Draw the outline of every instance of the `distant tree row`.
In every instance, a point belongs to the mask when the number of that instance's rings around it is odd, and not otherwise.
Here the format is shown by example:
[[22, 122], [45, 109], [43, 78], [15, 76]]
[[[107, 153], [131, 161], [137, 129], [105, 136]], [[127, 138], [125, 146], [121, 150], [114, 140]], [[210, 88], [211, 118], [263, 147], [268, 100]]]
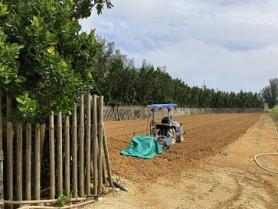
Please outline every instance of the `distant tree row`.
[[263, 101], [259, 94], [250, 92], [244, 92], [242, 91], [238, 93], [221, 91], [205, 88], [207, 87], [191, 87], [186, 84], [180, 79], [174, 79], [162, 68], [156, 68], [149, 64], [143, 62], [142, 66], [138, 68], [134, 66], [133, 61], [128, 59], [117, 50], [114, 47], [114, 43], [105, 43], [105, 41], [101, 41], [102, 45], [101, 50], [96, 60], [96, 66], [93, 72], [97, 93], [104, 95], [106, 100], [106, 104], [113, 105], [145, 105], [153, 103], [176, 103], [180, 106], [191, 107], [211, 107], [222, 108], [243, 107], [250, 108], [263, 106]]
[[264, 88], [261, 93], [265, 103], [267, 104], [269, 108], [273, 108], [274, 106], [278, 105], [278, 78], [274, 78], [269, 80], [269, 85]]

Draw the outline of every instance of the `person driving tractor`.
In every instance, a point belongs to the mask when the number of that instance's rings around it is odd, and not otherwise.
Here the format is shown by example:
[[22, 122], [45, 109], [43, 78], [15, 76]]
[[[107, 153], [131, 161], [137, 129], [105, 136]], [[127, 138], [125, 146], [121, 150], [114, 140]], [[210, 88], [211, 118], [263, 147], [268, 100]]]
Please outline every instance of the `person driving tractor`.
[[[148, 106], [151, 108], [152, 114], [152, 119], [150, 123], [150, 134], [156, 138], [158, 142], [160, 142], [163, 146], [168, 148], [169, 146], [174, 144], [177, 142], [183, 142], [184, 140], [183, 134], [184, 134], [183, 130], [182, 125], [180, 122], [174, 121], [172, 119], [172, 111], [171, 113], [172, 108], [176, 107], [176, 105], [174, 104], [154, 104]], [[156, 123], [154, 118], [155, 114], [155, 109], [161, 109], [163, 108], [167, 108], [168, 112], [168, 116], [162, 118], [160, 125]]]

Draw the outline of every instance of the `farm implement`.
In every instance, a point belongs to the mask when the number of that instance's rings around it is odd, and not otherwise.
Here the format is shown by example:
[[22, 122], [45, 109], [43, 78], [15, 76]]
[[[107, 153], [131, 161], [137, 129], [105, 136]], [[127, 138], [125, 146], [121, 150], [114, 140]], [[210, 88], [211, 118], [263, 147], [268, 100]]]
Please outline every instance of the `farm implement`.
[[[128, 156], [131, 156], [148, 159], [153, 158], [155, 155], [160, 154], [165, 150], [168, 149], [177, 142], [184, 142], [184, 135], [183, 128], [181, 123], [173, 120], [172, 114], [172, 110], [178, 106], [175, 104], [153, 104], [148, 106], [151, 110], [151, 118], [149, 124], [149, 135], [144, 135], [134, 136], [130, 145], [128, 149], [121, 151], [121, 154]], [[157, 123], [155, 117], [156, 110], [161, 110], [163, 109], [167, 109], [168, 115], [163, 117], [162, 118], [161, 122]]]

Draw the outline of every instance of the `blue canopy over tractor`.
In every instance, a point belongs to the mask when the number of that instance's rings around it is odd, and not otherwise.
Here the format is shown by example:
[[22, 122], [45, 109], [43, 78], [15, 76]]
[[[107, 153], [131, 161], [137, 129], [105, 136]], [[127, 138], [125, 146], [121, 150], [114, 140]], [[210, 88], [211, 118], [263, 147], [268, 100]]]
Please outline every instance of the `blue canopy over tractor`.
[[171, 109], [177, 107], [177, 105], [175, 104], [152, 104], [147, 106], [152, 109], [164, 108]]

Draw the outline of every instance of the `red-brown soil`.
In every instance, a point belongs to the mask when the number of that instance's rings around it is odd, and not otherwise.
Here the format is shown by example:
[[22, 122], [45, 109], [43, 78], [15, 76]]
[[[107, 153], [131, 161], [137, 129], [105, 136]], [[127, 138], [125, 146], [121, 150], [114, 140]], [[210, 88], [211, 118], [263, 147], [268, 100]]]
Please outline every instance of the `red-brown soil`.
[[189, 167], [191, 167], [200, 160], [220, 153], [227, 145], [232, 143], [245, 133], [246, 131], [258, 121], [260, 114], [210, 114], [208, 115], [195, 115], [179, 117], [176, 117], [175, 120], [181, 122], [186, 133], [184, 142], [176, 144], [161, 155], [156, 156], [154, 160], [146, 160], [130, 157], [120, 155], [120, 151], [128, 147], [134, 132], [136, 135], [146, 133], [148, 126], [148, 120], [119, 121], [106, 122], [105, 125], [109, 142], [110, 155], [113, 171], [113, 173], [133, 182], [146, 181], [155, 181], [157, 177], [169, 175], [178, 175]]
[[[161, 156], [157, 157], [155, 161], [135, 159], [117, 155], [119, 150], [129, 143], [129, 136], [121, 135], [120, 129], [123, 123], [130, 133], [134, 130], [144, 131], [139, 124], [144, 125], [144, 122], [113, 122], [110, 127], [117, 125], [118, 130], [115, 141], [112, 157], [114, 164], [114, 170], [130, 181], [120, 178], [121, 182], [128, 188], [128, 192], [115, 191], [108, 194], [97, 203], [85, 208], [112, 209], [206, 209], [278, 209], [278, 182], [277, 175], [262, 169], [255, 163], [254, 156], [261, 153], [278, 153], [278, 136], [272, 119], [266, 115], [261, 115], [258, 121], [247, 130], [245, 129], [258, 119], [258, 115], [243, 114], [245, 115], [233, 114], [229, 115], [215, 115], [191, 116], [179, 119], [185, 123], [188, 135], [185, 144], [177, 144]], [[264, 167], [274, 171], [278, 170], [277, 156], [266, 156], [259, 159]], [[157, 178], [152, 178], [151, 172], [155, 174]], [[146, 177], [155, 181], [148, 181]]]

